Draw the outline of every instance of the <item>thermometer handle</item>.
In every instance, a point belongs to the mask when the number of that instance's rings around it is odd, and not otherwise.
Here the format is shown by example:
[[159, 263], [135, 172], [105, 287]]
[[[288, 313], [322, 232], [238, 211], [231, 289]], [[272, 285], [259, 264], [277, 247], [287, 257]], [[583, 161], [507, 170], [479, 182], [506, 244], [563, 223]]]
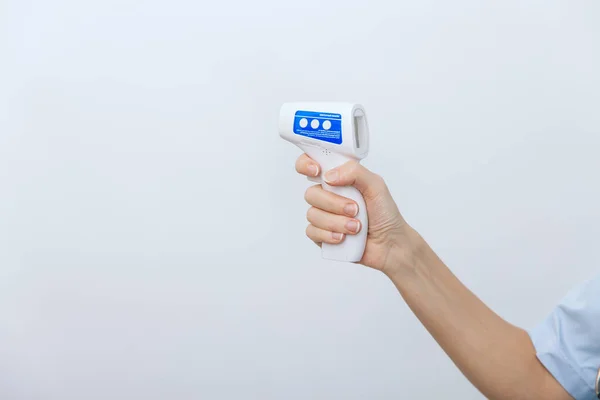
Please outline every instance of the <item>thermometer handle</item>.
[[351, 186], [341, 187], [332, 187], [323, 182], [322, 186], [326, 190], [347, 198], [354, 200], [358, 206], [358, 215], [354, 218], [360, 221], [360, 230], [357, 234], [345, 236], [344, 241], [338, 244], [332, 244], [322, 243], [322, 257], [326, 259], [332, 260], [352, 262], [357, 262], [361, 260], [365, 249], [368, 229], [368, 222], [366, 206], [363, 196], [356, 188]]
[[354, 218], [360, 222], [360, 231], [356, 234], [347, 234], [342, 242], [337, 244], [322, 243], [322, 256], [324, 259], [349, 262], [358, 262], [362, 259], [366, 244], [368, 228], [368, 218], [366, 206], [363, 196], [354, 186], [331, 186], [324, 182], [321, 177], [324, 173], [353, 159], [347, 157], [318, 147], [308, 146], [299, 146], [306, 154], [320, 165], [322, 175], [318, 177], [311, 177], [309, 180], [320, 183], [325, 190], [355, 201], [358, 206], [358, 213]]

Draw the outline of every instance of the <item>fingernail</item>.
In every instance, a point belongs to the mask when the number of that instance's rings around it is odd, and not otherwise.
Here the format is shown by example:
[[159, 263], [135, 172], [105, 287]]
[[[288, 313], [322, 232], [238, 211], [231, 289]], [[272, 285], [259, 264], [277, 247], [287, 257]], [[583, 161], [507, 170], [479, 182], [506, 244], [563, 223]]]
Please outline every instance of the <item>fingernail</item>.
[[356, 204], [351, 203], [344, 205], [344, 213], [349, 216], [351, 217], [355, 217], [356, 216], [358, 212], [358, 208]]
[[342, 233], [332, 232], [332, 237], [334, 240], [339, 241], [343, 238], [343, 234]]
[[336, 169], [328, 171], [325, 175], [325, 178], [324, 178], [327, 183], [332, 183], [336, 182], [339, 178], [339, 174], [338, 170], [334, 170]]
[[359, 230], [360, 225], [358, 221], [354, 220], [350, 220], [345, 224], [346, 230], [347, 228], [350, 232], [357, 233]]

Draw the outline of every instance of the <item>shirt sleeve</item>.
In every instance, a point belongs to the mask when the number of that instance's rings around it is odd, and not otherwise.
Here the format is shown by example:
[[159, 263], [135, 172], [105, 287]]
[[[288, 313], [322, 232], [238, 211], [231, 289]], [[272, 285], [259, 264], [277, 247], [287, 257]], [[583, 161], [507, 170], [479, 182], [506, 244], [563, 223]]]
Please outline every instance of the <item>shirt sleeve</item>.
[[590, 400], [597, 399], [595, 392], [595, 382], [600, 366], [600, 275], [595, 278], [586, 282], [572, 290], [568, 294], [540, 324], [528, 332], [534, 345], [538, 359], [573, 398], [577, 400]]

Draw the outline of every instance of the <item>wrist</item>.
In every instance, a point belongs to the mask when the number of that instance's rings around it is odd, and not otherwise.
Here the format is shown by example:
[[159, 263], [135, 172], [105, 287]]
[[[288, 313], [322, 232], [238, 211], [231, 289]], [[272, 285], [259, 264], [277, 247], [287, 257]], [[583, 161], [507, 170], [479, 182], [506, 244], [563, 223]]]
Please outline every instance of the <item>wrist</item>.
[[411, 227], [406, 225], [405, 229], [394, 238], [390, 244], [391, 246], [382, 272], [394, 282], [399, 281], [405, 281], [410, 278], [420, 275], [426, 267], [424, 261], [427, 257], [427, 253], [431, 250], [429, 246], [419, 233]]

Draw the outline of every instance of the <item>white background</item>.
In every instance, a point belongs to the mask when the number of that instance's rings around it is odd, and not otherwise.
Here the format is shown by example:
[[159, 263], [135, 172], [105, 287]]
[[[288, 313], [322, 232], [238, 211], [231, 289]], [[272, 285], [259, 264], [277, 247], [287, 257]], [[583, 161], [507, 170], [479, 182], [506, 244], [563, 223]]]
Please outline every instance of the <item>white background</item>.
[[302, 195], [309, 183], [292, 169], [300, 150], [278, 138], [278, 109], [281, 102], [301, 100], [352, 100], [366, 105], [371, 129], [371, 152], [364, 164], [385, 177], [406, 218], [471, 289], [507, 320], [529, 329], [539, 322], [568, 289], [599, 271], [600, 195], [598, 184], [600, 137], [600, 3], [596, 1], [357, 1], [146, 1], [6, 0], [0, 1], [0, 397], [4, 400], [157, 399], [481, 399], [481, 395], [471, 387], [411, 313], [386, 277], [365, 267], [322, 261], [319, 250], [304, 235], [306, 206]]

